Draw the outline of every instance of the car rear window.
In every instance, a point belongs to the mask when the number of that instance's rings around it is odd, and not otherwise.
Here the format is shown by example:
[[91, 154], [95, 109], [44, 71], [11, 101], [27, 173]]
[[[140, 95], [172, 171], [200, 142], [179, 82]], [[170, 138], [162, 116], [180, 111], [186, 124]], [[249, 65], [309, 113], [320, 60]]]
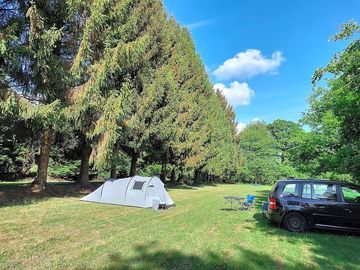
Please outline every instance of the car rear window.
[[360, 188], [347, 186], [343, 186], [342, 188], [342, 192], [345, 200], [345, 202], [350, 203], [360, 203]]
[[278, 185], [278, 183], [276, 183], [272, 186], [271, 191], [271, 193], [274, 193]]
[[320, 183], [314, 183], [313, 186], [313, 199], [324, 200], [336, 201], [338, 200], [337, 196], [336, 185], [332, 184]]
[[296, 183], [288, 183], [287, 185], [286, 183], [282, 191], [281, 195], [282, 197], [286, 196], [291, 197], [299, 197], [300, 193], [299, 191], [300, 185]]

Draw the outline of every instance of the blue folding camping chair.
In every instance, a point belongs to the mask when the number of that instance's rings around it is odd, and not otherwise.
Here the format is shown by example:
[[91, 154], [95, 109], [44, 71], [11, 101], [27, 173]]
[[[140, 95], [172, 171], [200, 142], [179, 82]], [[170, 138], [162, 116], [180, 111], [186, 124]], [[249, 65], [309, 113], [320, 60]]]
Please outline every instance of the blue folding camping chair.
[[245, 200], [242, 204], [242, 208], [245, 210], [249, 210], [254, 208], [254, 204], [255, 196], [250, 194], [248, 196], [247, 194], [246, 201]]

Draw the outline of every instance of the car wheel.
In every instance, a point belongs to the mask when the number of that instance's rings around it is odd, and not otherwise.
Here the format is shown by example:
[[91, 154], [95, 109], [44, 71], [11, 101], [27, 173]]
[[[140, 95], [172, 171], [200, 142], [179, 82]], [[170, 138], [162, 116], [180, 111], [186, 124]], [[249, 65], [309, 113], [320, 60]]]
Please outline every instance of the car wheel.
[[301, 233], [305, 231], [307, 229], [308, 225], [306, 220], [304, 216], [298, 213], [290, 213], [286, 215], [283, 222], [284, 226], [288, 231], [293, 232]]

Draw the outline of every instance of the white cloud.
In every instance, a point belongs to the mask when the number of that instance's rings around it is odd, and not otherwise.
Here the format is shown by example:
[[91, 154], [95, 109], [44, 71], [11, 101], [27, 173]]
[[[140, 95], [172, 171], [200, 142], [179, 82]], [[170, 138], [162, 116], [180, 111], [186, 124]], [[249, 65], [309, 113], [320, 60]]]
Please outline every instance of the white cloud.
[[193, 30], [199, 28], [203, 26], [205, 26], [213, 22], [211, 21], [213, 20], [205, 20], [196, 22], [186, 25], [186, 26], [189, 30]]
[[243, 131], [246, 127], [248, 124], [256, 122], [261, 121], [261, 119], [256, 117], [257, 118], [254, 118], [247, 122], [238, 122], [236, 127], [237, 133], [239, 133]]
[[267, 58], [262, 54], [260, 50], [254, 49], [249, 49], [244, 52], [240, 52], [233, 58], [227, 60], [214, 71], [213, 73], [217, 78], [222, 80], [241, 79], [248, 79], [260, 74], [264, 74], [268, 73], [273, 74], [277, 72], [277, 68], [285, 61], [285, 59], [280, 51], [276, 51], [272, 54], [271, 58]]
[[238, 133], [242, 132], [245, 128], [247, 124], [245, 123], [240, 123], [242, 122], [238, 123], [236, 127], [237, 133]]
[[246, 82], [240, 83], [236, 81], [235, 81], [231, 83], [229, 87], [228, 87], [221, 83], [218, 83], [213, 86], [214, 91], [219, 90], [224, 95], [230, 104], [234, 107], [240, 106], [249, 105], [251, 99], [254, 95], [254, 92], [249, 86]]

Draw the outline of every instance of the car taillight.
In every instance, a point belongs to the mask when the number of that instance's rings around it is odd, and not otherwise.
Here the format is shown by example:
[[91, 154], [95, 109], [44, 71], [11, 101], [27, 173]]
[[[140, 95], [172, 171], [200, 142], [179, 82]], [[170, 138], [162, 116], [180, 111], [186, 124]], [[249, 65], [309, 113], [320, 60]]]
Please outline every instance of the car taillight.
[[269, 199], [269, 209], [277, 210], [276, 209], [276, 199], [271, 197]]

